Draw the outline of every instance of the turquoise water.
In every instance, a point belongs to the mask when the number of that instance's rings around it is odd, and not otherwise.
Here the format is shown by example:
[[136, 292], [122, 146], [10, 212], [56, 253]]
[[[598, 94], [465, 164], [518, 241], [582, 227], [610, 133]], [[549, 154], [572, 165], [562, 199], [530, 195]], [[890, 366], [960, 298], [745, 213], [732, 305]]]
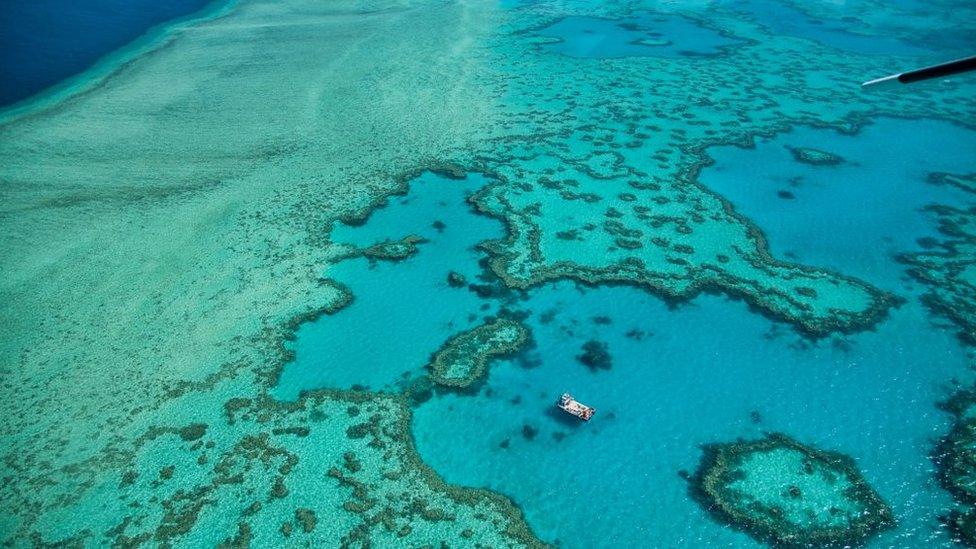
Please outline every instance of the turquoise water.
[[398, 262], [370, 261], [363, 259], [343, 262], [329, 271], [329, 276], [344, 284], [355, 296], [353, 304], [333, 315], [328, 315], [300, 327], [294, 347], [296, 361], [284, 370], [274, 393], [280, 398], [293, 399], [303, 390], [331, 387], [348, 389], [358, 385], [374, 390], [390, 389], [410, 376], [421, 374], [429, 358], [451, 335], [472, 327], [485, 316], [497, 310], [496, 303], [480, 299], [470, 289], [450, 287], [447, 280], [451, 271], [459, 273], [472, 283], [478, 283], [480, 253], [474, 248], [480, 241], [501, 236], [502, 230], [496, 221], [474, 215], [465, 205], [465, 197], [485, 183], [483, 178], [474, 176], [462, 181], [450, 180], [428, 172], [410, 183], [412, 191], [405, 197], [392, 197], [389, 205], [374, 212], [363, 227], [338, 225], [331, 234], [335, 241], [364, 248], [385, 240], [417, 235], [427, 239], [416, 255]]
[[[858, 82], [890, 71], [976, 52], [976, 6], [949, 0], [798, 2], [754, 0], [679, 3], [654, 0], [447, 0], [236, 0], [204, 20], [187, 20], [132, 43], [150, 27], [198, 11], [203, 2], [17, 2], [0, 9], [0, 106], [32, 96], [0, 123], [0, 372], [0, 455], [6, 468], [0, 494], [0, 543], [11, 546], [124, 544], [294, 546], [530, 546], [538, 539], [561, 547], [757, 547], [762, 541], [710, 514], [690, 485], [709, 444], [758, 439], [774, 430], [813, 448], [844, 454], [892, 510], [898, 524], [867, 539], [868, 547], [953, 547], [941, 515], [962, 506], [939, 481], [932, 453], [954, 422], [937, 404], [975, 381], [976, 350], [962, 339], [976, 281], [976, 123], [976, 78], [934, 82], [893, 93], [861, 93]], [[484, 377], [461, 392], [428, 380], [430, 358], [460, 334], [500, 317], [532, 333], [520, 350], [490, 362]], [[368, 256], [371, 246], [418, 237], [415, 252], [399, 260]], [[597, 410], [584, 424], [552, 406], [565, 391]], [[779, 489], [776, 466], [761, 466], [745, 485]], [[909, 273], [909, 254], [921, 253], [932, 265]], [[581, 356], [605, 348], [600, 368]]]
[[859, 30], [855, 22], [840, 20], [825, 20], [808, 15], [788, 4], [776, 2], [763, 2], [751, 1], [729, 3], [734, 9], [742, 10], [761, 24], [767, 26], [776, 34], [801, 38], [811, 40], [839, 50], [868, 55], [917, 55], [932, 54], [931, 50], [924, 45], [924, 40], [919, 40], [917, 43], [882, 34], [870, 35]]
[[[732, 201], [738, 211], [752, 219], [765, 231], [773, 254], [849, 274], [891, 291], [911, 290], [902, 266], [892, 259], [898, 254], [924, 250], [926, 241], [942, 239], [932, 214], [922, 210], [932, 204], [963, 206], [973, 203], [973, 196], [953, 186], [926, 184], [929, 172], [965, 173], [971, 167], [976, 145], [974, 132], [946, 122], [880, 119], [855, 136], [803, 128], [757, 143], [755, 149], [744, 150], [734, 147], [713, 148], [707, 152], [716, 163], [702, 174], [701, 183]], [[834, 166], [818, 166], [795, 162], [789, 147], [822, 150], [840, 156], [843, 162]]]
[[[674, 308], [639, 288], [592, 288], [565, 281], [531, 289], [520, 300], [506, 295], [508, 308], [525, 315], [534, 342], [514, 359], [495, 362], [477, 395], [440, 394], [415, 409], [413, 432], [421, 457], [450, 483], [493, 489], [514, 499], [542, 540], [571, 547], [624, 546], [755, 546], [752, 538], [713, 522], [690, 496], [683, 473], [696, 470], [701, 445], [781, 431], [807, 443], [849, 454], [898, 516], [898, 528], [881, 535], [872, 546], [949, 545], [936, 518], [951, 502], [933, 480], [932, 445], [950, 424], [932, 405], [950, 394], [950, 381], [969, 382], [971, 355], [941, 318], [934, 317], [918, 300], [924, 289], [908, 278], [897, 254], [925, 250], [941, 237], [928, 205], [970, 206], [974, 197], [955, 187], [929, 184], [926, 176], [933, 172], [966, 173], [976, 153], [976, 132], [942, 121], [881, 118], [854, 135], [802, 126], [750, 147], [719, 146], [706, 150], [713, 162], [698, 178], [765, 231], [773, 256], [854, 276], [907, 300], [873, 331], [812, 341], [726, 297], [706, 295]], [[328, 273], [358, 296], [349, 308], [301, 327], [295, 344], [296, 362], [286, 367], [276, 393], [285, 399], [317, 387], [359, 387], [396, 391], [398, 382], [422, 376], [430, 354], [451, 336], [501, 308], [500, 300], [447, 286], [446, 275], [452, 270], [491, 282], [475, 244], [501, 235], [500, 223], [474, 213], [463, 198], [489, 181], [478, 174], [459, 182], [427, 174], [413, 181], [405, 198], [395, 198], [361, 227], [336, 227], [333, 239], [363, 247], [415, 233], [429, 239], [415, 256], [398, 263], [346, 261]], [[561, 40], [544, 46], [553, 52], [576, 57], [711, 55], [732, 42], [681, 17], [653, 16], [625, 21], [569, 16], [538, 32]], [[870, 39], [837, 25], [818, 26], [779, 7], [764, 12], [776, 30], [858, 53], [916, 55], [922, 50], [903, 41]], [[583, 425], [553, 409], [553, 398], [566, 390], [599, 410], [595, 420]], [[606, 344], [613, 361], [610, 370], [590, 370], [576, 358], [591, 339]], [[833, 166], [798, 162], [790, 149], [823, 151], [840, 160]]]
[[[940, 8], [952, 9], [952, 4], [929, 3], [924, 1], [904, 0], [889, 5], [899, 11], [894, 14], [881, 13], [873, 9], [870, 2], [856, 1], [837, 4], [813, 4], [805, 8], [829, 12], [834, 17], [819, 17], [803, 11], [795, 4], [750, 0], [727, 2], [732, 9], [740, 10], [778, 35], [807, 39], [841, 51], [866, 55], [918, 56], [931, 62], [971, 55], [973, 43], [973, 21], [959, 19], [938, 29], [924, 24], [912, 24], [912, 19], [930, 17]], [[858, 17], [863, 11], [873, 11], [877, 17], [875, 29], [868, 29]]]
[[[701, 298], [676, 312], [636, 290], [614, 289], [581, 292], [566, 284], [534, 299], [541, 311], [558, 310], [550, 325], [542, 325], [537, 314], [530, 321], [538, 345], [531, 370], [510, 362], [494, 365], [484, 392], [476, 397], [439, 396], [416, 411], [414, 432], [421, 455], [451, 482], [498, 489], [521, 504], [530, 522], [545, 540], [561, 540], [568, 546], [639, 545], [649, 539], [666, 546], [711, 544], [752, 546], [751, 539], [712, 523], [689, 497], [679, 470], [694, 471], [700, 457], [699, 445], [714, 441], [757, 436], [767, 430], [781, 430], [806, 441], [853, 455], [870, 481], [895, 509], [902, 526], [883, 542], [911, 545], [910, 539], [946, 539], [935, 534], [933, 514], [947, 505], [948, 497], [932, 484], [929, 457], [932, 439], [945, 429], [948, 421], [927, 404], [944, 394], [944, 382], [964, 370], [967, 358], [950, 332], [931, 328], [918, 305], [905, 306], [877, 333], [810, 346], [785, 328], [756, 317], [744, 305], [713, 297]], [[552, 396], [566, 390], [598, 409], [596, 419], [583, 426], [552, 414]], [[607, 342], [614, 360], [612, 370], [593, 373], [574, 359], [582, 342], [593, 337]], [[579, 518], [610, 502], [614, 509], [597, 522]], [[624, 335], [635, 328], [650, 334], [639, 342]], [[592, 315], [610, 316], [612, 326], [593, 325]], [[539, 430], [532, 441], [523, 436], [524, 424]]]
[[559, 40], [546, 46], [551, 51], [574, 57], [611, 58], [617, 57], [644, 56], [668, 57], [714, 55], [720, 53], [722, 47], [732, 45], [735, 41], [724, 37], [716, 31], [705, 28], [682, 16], [649, 14], [617, 20], [587, 17], [566, 17], [539, 31], [539, 35]]
[[[695, 470], [701, 444], [777, 431], [854, 456], [869, 480], [894, 508], [901, 525], [877, 544], [912, 545], [918, 540], [946, 543], [933, 518], [949, 499], [931, 480], [930, 444], [949, 424], [930, 404], [946, 396], [948, 380], [967, 378], [968, 350], [916, 300], [920, 290], [906, 281], [894, 254], [919, 249], [918, 240], [936, 235], [933, 220], [920, 208], [931, 203], [967, 205], [972, 198], [956, 188], [927, 184], [925, 173], [965, 169], [976, 134], [944, 122], [882, 119], [855, 137], [802, 127], [750, 148], [722, 147], [707, 151], [717, 162], [702, 173], [700, 181], [723, 194], [767, 231], [772, 249], [803, 262], [853, 274], [908, 298], [877, 331], [810, 342], [788, 327], [753, 314], [743, 303], [706, 295], [674, 310], [644, 291], [630, 288], [586, 288], [566, 281], [535, 289], [512, 307], [527, 314], [535, 344], [515, 359], [493, 364], [486, 384], [476, 396], [440, 395], [416, 408], [414, 434], [422, 457], [450, 482], [494, 489], [514, 498], [543, 539], [572, 546], [641, 545], [649, 534], [661, 545], [712, 544], [750, 546], [750, 538], [712, 523], [689, 497], [679, 471]], [[302, 327], [296, 343], [297, 361], [286, 368], [278, 391], [292, 396], [301, 388], [360, 384], [388, 390], [404, 373], [419, 376], [429, 354], [453, 333], [468, 328], [478, 314], [496, 310], [497, 302], [445, 284], [449, 269], [476, 278], [479, 254], [471, 244], [498, 235], [498, 224], [469, 210], [463, 196], [486, 181], [479, 175], [459, 183], [428, 174], [412, 182], [410, 193], [378, 211], [363, 227], [341, 227], [334, 238], [362, 246], [416, 232], [430, 239], [416, 256], [398, 264], [352, 261], [331, 273], [362, 298], [347, 309]], [[553, 398], [567, 389], [599, 410], [596, 419], [584, 425], [553, 411]], [[607, 343], [613, 368], [594, 372], [576, 360], [583, 343], [593, 339]], [[787, 146], [815, 148], [843, 158], [837, 166], [813, 166], [795, 161]], [[609, 501], [614, 509], [599, 521], [579, 519]], [[431, 227], [439, 219], [445, 226], [442, 233]], [[778, 196], [786, 188], [794, 198]], [[381, 360], [393, 352], [399, 360]]]

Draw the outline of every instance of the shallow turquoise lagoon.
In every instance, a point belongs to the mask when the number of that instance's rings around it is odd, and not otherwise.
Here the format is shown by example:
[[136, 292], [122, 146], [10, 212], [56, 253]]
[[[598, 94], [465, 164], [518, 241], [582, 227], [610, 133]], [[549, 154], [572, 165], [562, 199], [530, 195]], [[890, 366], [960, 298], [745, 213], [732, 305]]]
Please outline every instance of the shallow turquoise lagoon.
[[545, 45], [549, 50], [574, 57], [606, 58], [636, 56], [648, 56], [667, 57], [713, 55], [720, 53], [721, 48], [735, 43], [714, 30], [704, 27], [685, 17], [674, 15], [647, 14], [618, 20], [590, 17], [569, 16], [539, 31], [540, 36], [553, 38], [555, 42]]
[[[903, 307], [876, 333], [809, 344], [784, 327], [755, 316], [742, 304], [705, 296], [675, 312], [640, 291], [620, 288], [581, 291], [568, 283], [539, 291], [530, 303], [538, 308], [530, 321], [538, 347], [523, 360], [495, 364], [484, 391], [476, 397], [441, 396], [416, 410], [414, 433], [422, 456], [450, 482], [495, 488], [518, 502], [542, 537], [572, 547], [620, 545], [639, 546], [651, 539], [663, 546], [754, 545], [752, 539], [711, 522], [689, 495], [680, 471], [694, 471], [701, 456], [699, 444], [759, 435], [768, 430], [782, 431], [809, 443], [846, 452], [856, 459], [867, 477], [894, 508], [902, 524], [894, 533], [879, 540], [877, 547], [929, 539], [948, 544], [932, 517], [948, 504], [948, 498], [933, 482], [929, 454], [933, 440], [948, 427], [948, 419], [930, 404], [945, 395], [946, 381], [965, 369], [966, 355], [949, 331], [930, 326], [924, 310], [915, 303]], [[595, 418], [584, 426], [553, 413], [552, 399], [566, 389], [598, 410]], [[606, 342], [614, 361], [612, 370], [593, 373], [575, 359], [582, 343], [592, 338]], [[610, 317], [612, 325], [595, 324], [594, 316]], [[625, 335], [643, 331], [643, 340]], [[596, 512], [601, 520], [585, 520]]]
[[[723, 147], [708, 151], [717, 162], [702, 173], [701, 181], [722, 193], [767, 231], [774, 253], [854, 274], [908, 298], [876, 331], [809, 341], [785, 325], [758, 316], [743, 303], [716, 296], [702, 296], [675, 310], [646, 292], [631, 288], [590, 288], [563, 281], [528, 291], [526, 299], [507, 299], [509, 308], [526, 313], [535, 344], [515, 358], [495, 363], [478, 395], [441, 394], [415, 409], [414, 432], [422, 457], [450, 482], [499, 490], [517, 502], [543, 539], [571, 546], [640, 545], [650, 538], [663, 545], [711, 544], [752, 546], [751, 538], [712, 522], [691, 498], [681, 472], [696, 469], [702, 444], [781, 431], [808, 443], [850, 454], [898, 515], [899, 527], [878, 539], [876, 546], [949, 542], [934, 517], [948, 505], [948, 495], [934, 484], [930, 457], [933, 441], [948, 429], [949, 418], [931, 404], [949, 395], [952, 381], [967, 382], [968, 353], [944, 322], [929, 316], [893, 254], [919, 249], [918, 240], [935, 235], [933, 220], [920, 208], [932, 202], [963, 206], [971, 201], [961, 190], [926, 183], [927, 172], [965, 168], [975, 135], [944, 122], [885, 119], [855, 137], [802, 127], [751, 148]], [[499, 308], [501, 302], [446, 285], [446, 272], [456, 270], [476, 280], [480, 255], [471, 245], [501, 233], [498, 222], [475, 214], [464, 201], [467, 192], [486, 182], [480, 175], [456, 182], [427, 174], [410, 183], [410, 193], [377, 212], [363, 227], [341, 227], [334, 238], [362, 246], [416, 232], [430, 239], [414, 257], [399, 263], [348, 262], [332, 273], [358, 296], [352, 307], [302, 327], [295, 345], [298, 360], [286, 368], [279, 389], [284, 397], [317, 386], [365, 385], [393, 390], [403, 375], [420, 376], [430, 354], [451, 335]], [[553, 399], [567, 389], [598, 410], [596, 419], [585, 425], [553, 411]], [[575, 358], [589, 339], [607, 343], [613, 368], [593, 372]], [[798, 162], [787, 147], [816, 149], [843, 159], [835, 166], [816, 166]], [[839, 191], [854, 200], [837, 201]], [[905, 136], [894, 147], [891, 136]], [[443, 233], [431, 227], [440, 219]], [[601, 521], [584, 519], [597, 512]]]
[[[716, 163], [701, 174], [700, 182], [733, 202], [737, 210], [755, 222], [766, 234], [773, 255], [853, 275], [896, 293], [912, 285], [905, 281], [904, 267], [892, 259], [899, 254], [923, 250], [942, 239], [933, 215], [923, 209], [931, 204], [963, 207], [974, 202], [972, 195], [954, 186], [928, 183], [929, 173], [963, 173], [971, 169], [976, 148], [976, 133], [948, 122], [924, 120], [880, 119], [855, 135], [801, 127], [772, 139], [760, 140], [754, 148], [716, 147], [707, 152]], [[837, 165], [813, 165], [795, 161], [793, 152], [808, 148], [838, 156]]]
[[275, 395], [284, 399], [294, 399], [304, 390], [331, 387], [348, 389], [358, 385], [374, 390], [394, 388], [397, 383], [422, 373], [430, 355], [455, 333], [471, 327], [498, 307], [493, 301], [479, 299], [476, 293], [465, 288], [453, 288], [448, 283], [448, 274], [454, 270], [472, 283], [478, 283], [480, 253], [474, 247], [484, 239], [501, 237], [502, 231], [497, 221], [474, 215], [465, 203], [466, 196], [486, 183], [482, 177], [475, 175], [461, 181], [444, 178], [428, 172], [410, 183], [413, 192], [404, 197], [391, 197], [389, 205], [374, 212], [364, 226], [337, 225], [332, 233], [333, 240], [363, 248], [385, 241], [416, 235], [426, 239], [415, 256], [396, 262], [359, 259], [342, 262], [329, 272], [329, 276], [345, 285], [354, 296], [352, 304], [333, 315], [326, 315], [299, 328], [294, 348], [297, 359], [283, 370]]
[[[912, 140], [891, 153], [921, 170], [945, 169], [969, 160], [948, 144], [972, 145], [974, 137], [941, 123], [883, 121], [860, 140], [823, 130], [797, 130], [757, 149], [715, 150], [718, 163], [702, 175], [707, 183], [740, 166], [751, 166], [754, 184], [742, 185], [732, 197], [747, 209], [770, 194], [776, 202], [757, 207], [759, 223], [767, 222], [775, 248], [797, 249], [798, 260], [815, 263], [826, 256], [799, 247], [809, 235], [795, 227], [821, 229], [820, 238], [835, 247], [831, 266], [849, 270], [885, 285], [892, 284], [909, 300], [874, 332], [810, 342], [799, 337], [789, 328], [754, 315], [745, 305], [719, 297], [701, 297], [675, 311], [639, 290], [623, 288], [585, 289], [566, 282], [535, 290], [524, 304], [537, 346], [519, 359], [494, 365], [486, 386], [477, 397], [439, 396], [416, 411], [415, 434], [422, 456], [451, 482], [493, 488], [514, 497], [544, 538], [576, 546], [643, 543], [648, 535], [664, 545], [711, 543], [751, 546], [751, 539], [711, 523], [687, 495], [687, 485], [678, 472], [696, 468], [700, 444], [780, 430], [807, 442], [847, 453], [857, 460], [869, 480], [894, 507], [901, 525], [877, 544], [949, 543], [933, 518], [947, 503], [947, 496], [934, 484], [929, 452], [949, 421], [930, 404], [948, 395], [950, 379], [967, 377], [967, 350], [917, 302], [917, 291], [899, 281], [890, 246], [916, 247], [915, 239], [933, 234], [933, 227], [916, 208], [932, 200], [964, 200], [966, 196], [924, 182], [923, 171], [890, 169], [871, 176], [889, 157], [871, 150], [893, 130], [911, 131], [920, 139], [941, 134], [947, 142], [938, 154], [909, 156]], [[803, 222], [831, 210], [811, 171], [790, 157], [759, 164], [749, 156], [767, 153], [764, 146], [782, 148], [782, 142], [832, 151], [854, 165], [832, 183], [857, 186], [858, 199], [810, 224]], [[552, 412], [552, 398], [567, 389], [598, 409], [598, 418], [583, 426]], [[607, 342], [614, 361], [612, 370], [592, 372], [576, 360], [583, 342], [592, 339]], [[811, 189], [789, 202], [776, 196], [782, 177], [805, 176]], [[876, 215], [905, 215], [906, 221], [872, 231], [858, 230]], [[600, 512], [602, 521], [580, 520], [589, 512]], [[612, 500], [613, 511], [596, 511]]]
[[[875, 55], [901, 55], [906, 56], [932, 54], [932, 50], [925, 44], [930, 41], [916, 35], [914, 40], [901, 39], [886, 33], [866, 34], [863, 28], [858, 25], [856, 20], [833, 19], [825, 20], [811, 16], [786, 3], [748, 0], [744, 2], [736, 1], [727, 4], [734, 9], [740, 10], [778, 35], [796, 37], [811, 40], [839, 50], [860, 54]], [[956, 36], [955, 47], [963, 46]]]

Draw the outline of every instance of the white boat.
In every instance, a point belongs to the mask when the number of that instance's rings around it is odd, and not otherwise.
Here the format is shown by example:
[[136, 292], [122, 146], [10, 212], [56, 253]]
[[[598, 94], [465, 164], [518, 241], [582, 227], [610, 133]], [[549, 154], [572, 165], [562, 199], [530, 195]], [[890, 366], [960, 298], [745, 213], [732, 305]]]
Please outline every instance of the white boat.
[[564, 393], [557, 402], [557, 407], [570, 414], [585, 421], [589, 421], [596, 411], [595, 408], [586, 405], [576, 400], [568, 393]]

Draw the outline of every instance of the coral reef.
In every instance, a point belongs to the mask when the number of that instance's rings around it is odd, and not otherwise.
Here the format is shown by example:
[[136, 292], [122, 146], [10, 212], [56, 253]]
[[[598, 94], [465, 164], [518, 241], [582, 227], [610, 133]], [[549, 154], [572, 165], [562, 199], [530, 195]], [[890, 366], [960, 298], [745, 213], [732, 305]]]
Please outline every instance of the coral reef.
[[442, 348], [435, 353], [429, 365], [431, 380], [440, 385], [456, 388], [465, 388], [470, 386], [484, 375], [489, 361], [500, 356], [516, 352], [526, 343], [529, 337], [528, 329], [518, 321], [506, 318], [498, 318], [452, 337]]
[[363, 256], [372, 259], [395, 261], [403, 260], [415, 254], [418, 250], [417, 245], [427, 241], [426, 239], [414, 235], [410, 235], [396, 241], [384, 241], [371, 246], [361, 251]]
[[935, 172], [928, 175], [927, 180], [930, 183], [936, 185], [951, 185], [969, 192], [976, 192], [976, 173], [962, 174], [956, 174], [941, 172]]
[[612, 358], [608, 350], [606, 343], [595, 340], [588, 340], [581, 348], [581, 354], [576, 357], [579, 362], [587, 366], [591, 371], [608, 370], [612, 368]]
[[455, 288], [461, 288], [466, 286], [467, 282], [466, 278], [462, 274], [455, 271], [450, 271], [447, 277], [447, 281], [449, 286]]
[[952, 320], [960, 329], [959, 337], [971, 344], [976, 344], [976, 230], [976, 207], [965, 209], [942, 206], [931, 206], [927, 209], [939, 219], [939, 231], [948, 238], [938, 245], [938, 249], [903, 255], [898, 259], [908, 266], [908, 272], [912, 277], [926, 285], [927, 290], [922, 299], [934, 313]]
[[844, 163], [844, 159], [837, 155], [829, 152], [813, 148], [803, 147], [787, 147], [794, 159], [798, 162], [810, 165], [819, 166], [835, 166]]
[[[474, 80], [485, 57], [479, 45], [493, 24], [491, 16], [456, 7], [418, 5], [419, 10], [383, 9], [366, 18], [362, 3], [292, 0], [269, 11], [248, 0], [162, 34], [152, 47], [58, 99], [41, 101], [0, 121], [0, 250], [21, 260], [0, 265], [2, 390], [4, 483], [0, 487], [0, 543], [7, 545], [232, 545], [416, 546], [461, 540], [492, 547], [539, 545], [515, 506], [504, 497], [445, 485], [416, 456], [409, 433], [410, 414], [405, 398], [329, 390], [283, 404], [268, 396], [290, 354], [284, 347], [300, 324], [347, 306], [353, 295], [326, 278], [331, 265], [350, 256], [349, 247], [331, 243], [329, 231], [338, 221], [359, 222], [423, 170], [453, 170], [444, 160], [481, 138], [494, 96]], [[340, 68], [318, 54], [323, 50], [345, 59]], [[417, 37], [413, 30], [428, 25], [440, 30]], [[333, 466], [343, 471], [345, 484], [327, 474]], [[358, 493], [377, 503], [363, 511]], [[264, 33], [270, 24], [280, 29], [274, 41]]]
[[[852, 89], [809, 87], [808, 75], [828, 76], [833, 83], [849, 81], [867, 58], [857, 55], [837, 56], [831, 48], [803, 41], [804, 54], [790, 55], [786, 65], [760, 45], [766, 39], [742, 21], [742, 13], [713, 6], [706, 15], [680, 12], [697, 27], [731, 39], [719, 49], [736, 55], [694, 55], [694, 64], [675, 63], [648, 52], [619, 55], [598, 45], [585, 52], [599, 62], [580, 63], [565, 41], [538, 38], [563, 33], [553, 24], [570, 22], [585, 29], [606, 24], [639, 31], [630, 19], [641, 12], [610, 3], [575, 9], [563, 6], [559, 19], [542, 7], [521, 9], [514, 34], [538, 54], [519, 56], [511, 70], [506, 97], [516, 127], [531, 137], [499, 141], [492, 154], [484, 156], [477, 168], [500, 180], [471, 199], [481, 213], [503, 219], [509, 232], [505, 239], [486, 243], [493, 271], [511, 287], [526, 288], [554, 279], [570, 278], [591, 284], [625, 283], [644, 287], [670, 300], [685, 300], [703, 291], [724, 293], [746, 300], [760, 312], [787, 321], [809, 336], [868, 329], [901, 300], [852, 277], [774, 259], [760, 230], [736, 213], [729, 203], [697, 184], [697, 174], [709, 161], [702, 153], [708, 146], [726, 144], [749, 146], [757, 136], [768, 136], [803, 124], [851, 133], [878, 115], [954, 118], [950, 111], [969, 112], [972, 107], [959, 86], [938, 91], [952, 96], [936, 108], [894, 96], [872, 97], [869, 104]], [[774, 64], [775, 80], [741, 71], [748, 64]], [[816, 162], [837, 161], [826, 152], [798, 150]], [[669, 76], [653, 79], [653, 92], [648, 89], [648, 75], [659, 69]]]
[[[625, 206], [593, 206], [583, 200], [568, 202], [557, 193], [523, 183], [517, 192], [511, 193], [503, 183], [490, 186], [471, 199], [480, 212], [506, 220], [508, 239], [483, 244], [491, 255], [490, 268], [511, 288], [526, 288], [551, 280], [570, 278], [589, 284], [627, 283], [648, 288], [673, 301], [685, 300], [703, 291], [722, 292], [744, 299], [769, 316], [790, 322], [805, 334], [819, 338], [834, 332], [850, 332], [868, 328], [885, 316], [889, 308], [900, 303], [900, 299], [857, 280], [824, 271], [774, 261], [764, 250], [765, 240], [758, 230], [736, 222], [728, 205], [704, 192], [697, 199], [717, 202], [711, 214], [702, 204], [687, 206], [658, 192], [658, 200], [638, 201]], [[577, 240], [568, 246], [549, 236], [559, 232], [553, 223], [565, 223], [567, 219], [591, 219], [595, 208], [605, 208], [603, 230], [586, 227], [585, 248]], [[588, 180], [603, 189], [628, 188], [628, 182]], [[587, 176], [576, 172], [573, 182], [585, 180]], [[717, 241], [713, 235], [733, 237], [728, 241]]]
[[[143, 543], [199, 545], [309, 543], [323, 546], [458, 543], [498, 546], [538, 544], [512, 503], [499, 496], [444, 485], [411, 451], [406, 397], [352, 392], [316, 392], [288, 404], [270, 399], [297, 325], [350, 303], [351, 293], [328, 279], [335, 263], [350, 252], [329, 240], [335, 222], [360, 223], [426, 168], [458, 177], [466, 170], [490, 174], [497, 182], [471, 199], [481, 212], [504, 220], [509, 236], [486, 244], [492, 269], [509, 287], [522, 288], [563, 277], [594, 284], [626, 283], [646, 288], [671, 301], [688, 300], [704, 290], [727, 293], [812, 335], [870, 328], [897, 299], [849, 276], [776, 260], [758, 229], [696, 181], [710, 145], [739, 145], [804, 124], [850, 133], [880, 115], [973, 121], [972, 92], [951, 84], [910, 94], [861, 95], [854, 77], [901, 68], [896, 57], [856, 55], [806, 40], [780, 36], [726, 5], [674, 5], [668, 19], [723, 40], [707, 51], [683, 55], [678, 33], [659, 43], [623, 44], [648, 55], [580, 58], [560, 53], [537, 33], [565, 15], [598, 19], [628, 18], [661, 7], [610, 1], [597, 5], [536, 2], [508, 11], [502, 3], [390, 1], [238, 0], [208, 17], [177, 25], [79, 83], [4, 115], [0, 125], [0, 256], [0, 282], [2, 457], [0, 542], [11, 545]], [[931, 299], [963, 314], [966, 245], [948, 262], [930, 255], [923, 274], [958, 286]], [[865, 3], [857, 12], [859, 31], [876, 32], [898, 7]], [[932, 12], [943, 20], [966, 20], [972, 9], [957, 5], [952, 13]], [[393, 246], [394, 257], [412, 248]]]
[[[113, 504], [118, 522], [105, 533], [104, 541], [117, 544], [203, 542], [201, 535], [230, 539], [245, 531], [255, 546], [276, 545], [275, 532], [256, 525], [281, 523], [280, 533], [297, 543], [350, 547], [393, 544], [422, 545], [433, 538], [448, 542], [462, 538], [465, 531], [477, 533], [472, 542], [493, 546], [538, 546], [517, 509], [505, 499], [487, 492], [449, 487], [420, 462], [408, 434], [409, 410], [401, 398], [337, 391], [319, 391], [287, 406], [265, 398], [229, 400], [220, 436], [186, 440], [174, 429], [156, 428], [139, 437], [122, 465], [122, 479], [100, 479], [98, 490], [119, 482], [121, 500]], [[151, 473], [156, 457], [174, 461], [158, 479]], [[241, 517], [235, 524], [220, 520], [225, 512]], [[158, 496], [146, 502], [140, 497], [149, 491]], [[320, 516], [331, 518], [323, 525]]]
[[781, 434], [769, 434], [765, 438], [754, 441], [710, 445], [704, 448], [704, 457], [697, 473], [691, 481], [693, 492], [707, 510], [720, 520], [749, 533], [759, 540], [785, 546], [851, 546], [881, 530], [895, 526], [891, 509], [867, 483], [851, 459], [841, 454], [814, 449]]
[[958, 505], [942, 517], [943, 522], [953, 533], [958, 541], [970, 547], [976, 547], [976, 391], [966, 390], [957, 393], [947, 401], [941, 404], [941, 408], [950, 413], [956, 418], [951, 430], [938, 445], [933, 454], [940, 483], [953, 497]]

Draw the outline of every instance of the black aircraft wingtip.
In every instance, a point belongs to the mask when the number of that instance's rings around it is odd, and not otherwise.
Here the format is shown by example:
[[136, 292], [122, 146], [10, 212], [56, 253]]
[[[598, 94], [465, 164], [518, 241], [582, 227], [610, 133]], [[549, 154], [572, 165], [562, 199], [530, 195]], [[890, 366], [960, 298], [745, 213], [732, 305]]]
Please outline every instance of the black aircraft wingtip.
[[968, 57], [919, 69], [887, 76], [862, 83], [862, 88], [885, 88], [900, 84], [907, 84], [920, 81], [949, 76], [966, 72], [976, 70], [976, 56]]

